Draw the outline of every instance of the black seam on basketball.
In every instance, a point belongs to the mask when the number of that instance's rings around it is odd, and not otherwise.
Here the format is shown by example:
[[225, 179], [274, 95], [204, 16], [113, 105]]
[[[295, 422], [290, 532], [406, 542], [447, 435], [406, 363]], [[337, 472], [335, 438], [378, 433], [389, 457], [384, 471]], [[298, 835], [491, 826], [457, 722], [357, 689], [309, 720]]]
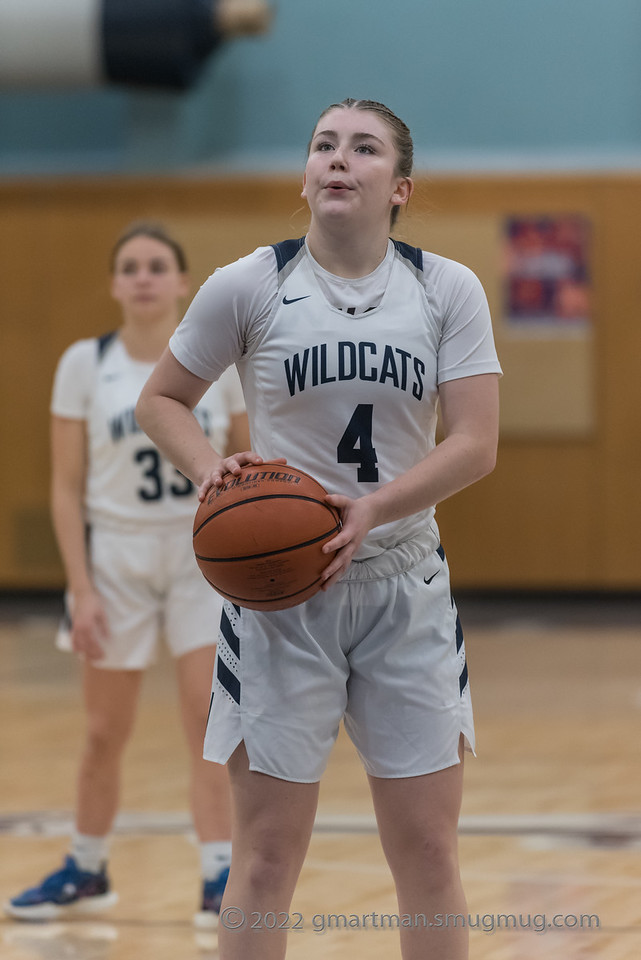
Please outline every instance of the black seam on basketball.
[[194, 537], [211, 521], [223, 513], [240, 506], [260, 501], [273, 500], [297, 500], [315, 503], [322, 507], [334, 515], [334, 508], [320, 500], [314, 497], [295, 494], [270, 494], [247, 498], [222, 507], [218, 510], [207, 517], [193, 533]]
[[241, 605], [244, 603], [259, 604], [279, 603], [293, 598], [307, 591], [320, 582], [320, 577], [293, 593], [289, 594], [263, 598], [241, 597], [232, 594], [226, 591], [222, 591], [210, 580], [205, 575], [205, 579], [223, 596], [231, 601], [236, 601]]
[[246, 555], [239, 557], [209, 557], [196, 553], [195, 554], [197, 560], [214, 563], [224, 563], [245, 561], [261, 559], [276, 555], [293, 551], [315, 544], [337, 533], [342, 528], [339, 522], [330, 530], [314, 538], [307, 541], [278, 549], [253, 555]]

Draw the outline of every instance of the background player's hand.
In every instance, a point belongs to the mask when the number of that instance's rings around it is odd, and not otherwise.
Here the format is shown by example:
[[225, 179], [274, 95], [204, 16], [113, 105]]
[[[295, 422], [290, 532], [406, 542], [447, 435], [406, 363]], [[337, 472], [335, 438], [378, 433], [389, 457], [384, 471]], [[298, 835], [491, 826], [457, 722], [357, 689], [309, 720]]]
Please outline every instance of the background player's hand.
[[71, 638], [73, 651], [91, 661], [100, 660], [104, 655], [104, 645], [109, 637], [109, 629], [107, 619], [101, 599], [97, 593], [92, 591], [74, 598], [73, 608]]
[[326, 590], [344, 575], [351, 561], [354, 554], [371, 528], [376, 525], [374, 511], [367, 496], [356, 499], [351, 499], [345, 496], [332, 494], [326, 497], [327, 502], [339, 510], [341, 514], [342, 526], [338, 534], [323, 546], [323, 552], [329, 555], [334, 551], [334, 555], [322, 575], [324, 581], [321, 589]]

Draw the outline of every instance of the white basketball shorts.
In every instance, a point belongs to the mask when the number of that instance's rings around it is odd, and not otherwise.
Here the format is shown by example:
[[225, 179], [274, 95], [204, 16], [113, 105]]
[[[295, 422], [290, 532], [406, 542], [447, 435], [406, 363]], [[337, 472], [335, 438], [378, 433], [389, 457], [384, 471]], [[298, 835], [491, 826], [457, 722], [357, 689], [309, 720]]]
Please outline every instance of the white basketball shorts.
[[[195, 561], [190, 524], [182, 521], [149, 529], [142, 525], [119, 528], [93, 527], [90, 536], [91, 567], [95, 585], [104, 603], [110, 634], [104, 645], [105, 658], [93, 662], [96, 666], [109, 669], [143, 669], [154, 661], [159, 640], [163, 637], [173, 657], [179, 657], [195, 649], [216, 643], [223, 601], [204, 578]], [[71, 649], [69, 622], [59, 630], [56, 642], [60, 649]], [[68, 597], [68, 607], [73, 617], [73, 597]]]
[[412, 777], [434, 772], [459, 762], [458, 748], [461, 732], [469, 749], [474, 751], [474, 727], [462, 631], [451, 594], [447, 562], [437, 540], [432, 545], [411, 540], [371, 560], [352, 562], [344, 579], [295, 608], [276, 612], [259, 612], [224, 603], [214, 676], [212, 700], [204, 747], [204, 758], [225, 764], [241, 740], [245, 743], [251, 770], [289, 781], [316, 782], [321, 778], [342, 719], [369, 775], [386, 778]]

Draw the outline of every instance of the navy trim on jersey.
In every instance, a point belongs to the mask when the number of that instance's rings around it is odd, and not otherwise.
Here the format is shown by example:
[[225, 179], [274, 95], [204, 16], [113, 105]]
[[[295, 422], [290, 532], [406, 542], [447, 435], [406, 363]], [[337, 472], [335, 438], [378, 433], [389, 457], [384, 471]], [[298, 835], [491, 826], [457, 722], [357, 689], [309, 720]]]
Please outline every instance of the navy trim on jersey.
[[302, 238], [285, 240], [272, 245], [276, 256], [278, 272], [280, 273], [290, 260], [294, 258], [304, 244], [306, 238]]
[[235, 656], [239, 659], [240, 657], [240, 648], [239, 639], [233, 630], [232, 625], [224, 609], [223, 609], [221, 617], [220, 630], [230, 649]]
[[117, 335], [117, 331], [112, 331], [97, 338], [97, 349], [98, 361], [102, 360], [108, 347]]
[[457, 615], [455, 628], [456, 644], [456, 651], [459, 652], [463, 643], [463, 634], [462, 627], [459, 616]]
[[417, 271], [423, 271], [423, 253], [421, 248], [414, 247], [406, 243], [392, 238], [392, 241], [398, 253], [405, 259], [410, 261]]
[[[464, 641], [462, 626], [457, 612], [455, 631], [456, 639], [456, 649], [458, 654], [460, 652]], [[467, 684], [469, 678], [468, 673], [467, 661], [464, 659], [463, 667], [459, 676], [459, 689], [461, 696]]]
[[221, 685], [236, 702], [240, 705], [240, 681], [224, 663], [219, 657], [217, 660], [217, 678]]
[[[464, 642], [464, 638], [462, 626], [458, 612], [457, 611], [455, 626], [455, 635], [456, 653], [460, 652]], [[459, 687], [460, 695], [462, 695], [468, 683], [469, 677], [466, 659], [459, 675]], [[445, 560], [445, 551], [440, 543], [436, 550], [436, 552], [443, 562]], [[450, 595], [451, 606], [454, 607], [454, 598]]]

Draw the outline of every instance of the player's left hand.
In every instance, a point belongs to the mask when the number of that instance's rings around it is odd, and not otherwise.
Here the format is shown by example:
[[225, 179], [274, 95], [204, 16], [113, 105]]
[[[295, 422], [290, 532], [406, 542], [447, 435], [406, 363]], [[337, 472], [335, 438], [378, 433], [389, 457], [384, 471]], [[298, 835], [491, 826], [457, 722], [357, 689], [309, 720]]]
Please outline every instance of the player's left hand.
[[374, 510], [370, 504], [367, 496], [355, 500], [342, 495], [331, 494], [326, 497], [326, 501], [341, 512], [342, 528], [337, 535], [323, 546], [323, 552], [329, 555], [334, 551], [334, 556], [322, 574], [323, 583], [321, 589], [326, 590], [344, 575], [356, 551], [369, 531], [375, 524]]

